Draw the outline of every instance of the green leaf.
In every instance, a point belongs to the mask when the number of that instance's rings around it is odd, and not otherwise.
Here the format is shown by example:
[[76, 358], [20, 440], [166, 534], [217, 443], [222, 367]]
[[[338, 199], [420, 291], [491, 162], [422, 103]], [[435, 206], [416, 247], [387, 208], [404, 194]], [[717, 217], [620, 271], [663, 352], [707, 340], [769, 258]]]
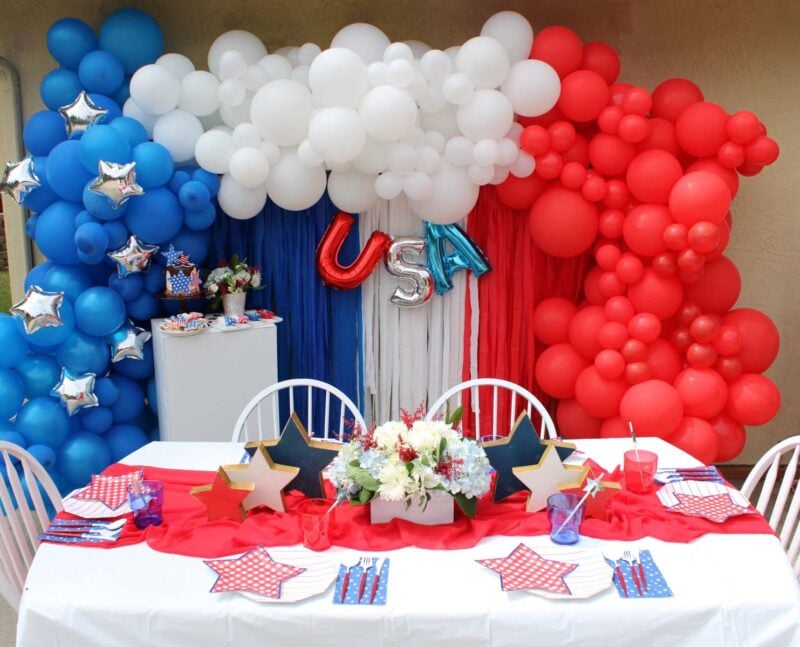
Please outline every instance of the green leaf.
[[463, 404], [459, 405], [452, 413], [449, 410], [449, 403], [448, 403], [446, 416], [444, 421], [452, 426], [456, 426], [461, 420], [463, 416]]
[[454, 495], [455, 500], [461, 510], [466, 516], [471, 518], [475, 516], [477, 507], [477, 498], [467, 498], [462, 492]]
[[363, 488], [375, 492], [380, 486], [380, 482], [371, 475], [367, 469], [351, 465], [347, 468], [347, 476]]
[[362, 505], [368, 503], [375, 496], [376, 492], [365, 489], [361, 489], [358, 495], [359, 503], [357, 504]]

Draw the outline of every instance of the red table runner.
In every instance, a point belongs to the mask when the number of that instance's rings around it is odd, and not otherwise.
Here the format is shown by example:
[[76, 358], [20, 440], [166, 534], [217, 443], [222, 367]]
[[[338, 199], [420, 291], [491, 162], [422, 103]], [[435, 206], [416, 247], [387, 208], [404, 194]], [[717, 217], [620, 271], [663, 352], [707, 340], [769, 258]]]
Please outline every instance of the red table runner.
[[[243, 552], [256, 545], [281, 546], [302, 543], [302, 537], [295, 511], [305, 497], [295, 491], [287, 495], [287, 513], [279, 513], [264, 509], [252, 510], [244, 522], [228, 520], [206, 521], [206, 508], [190, 491], [192, 487], [212, 482], [215, 472], [181, 470], [143, 467], [145, 478], [164, 482], [165, 494], [162, 525], [139, 530], [129, 521], [118, 541], [106, 544], [86, 544], [93, 546], [113, 547], [145, 542], [154, 550], [195, 557], [219, 557]], [[454, 523], [440, 526], [421, 526], [399, 519], [386, 524], [370, 525], [368, 506], [341, 505], [337, 508], [332, 539], [334, 545], [360, 550], [383, 551], [412, 546], [428, 549], [462, 549], [474, 546], [484, 537], [496, 535], [526, 536], [548, 534], [550, 529], [546, 512], [528, 513], [524, 510], [526, 494], [518, 493], [500, 503], [484, 500], [479, 502], [476, 518], [470, 519], [458, 512]], [[752, 514], [735, 517], [722, 524], [667, 511], [654, 494], [639, 495], [623, 490], [608, 503], [609, 521], [586, 519], [581, 526], [581, 535], [608, 540], [635, 540], [647, 536], [674, 542], [687, 542], [708, 533], [774, 534], [762, 515]], [[117, 475], [140, 468], [116, 463], [103, 472], [107, 475]], [[59, 517], [74, 518], [62, 512]]]

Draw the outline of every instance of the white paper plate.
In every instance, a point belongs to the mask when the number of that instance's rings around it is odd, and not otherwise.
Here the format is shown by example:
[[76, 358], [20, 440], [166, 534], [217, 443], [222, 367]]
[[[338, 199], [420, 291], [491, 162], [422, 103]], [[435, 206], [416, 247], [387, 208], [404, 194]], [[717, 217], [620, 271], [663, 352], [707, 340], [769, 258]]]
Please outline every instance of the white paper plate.
[[749, 501], [737, 490], [721, 483], [706, 481], [678, 481], [666, 484], [658, 490], [657, 495], [662, 504], [667, 508], [674, 507], [680, 503], [673, 493], [687, 494], [697, 496], [712, 496], [722, 494], [728, 494], [733, 504], [746, 509], [750, 507]]
[[337, 577], [339, 569], [339, 564], [326, 555], [301, 548], [269, 547], [267, 551], [274, 561], [306, 569], [304, 572], [283, 582], [281, 586], [281, 597], [277, 599], [247, 591], [237, 591], [242, 595], [255, 601], [271, 603], [294, 603], [321, 594], [328, 590]]
[[180, 337], [191, 336], [199, 334], [205, 330], [205, 326], [189, 329], [179, 330], [181, 329], [168, 329], [162, 328], [162, 333], [169, 336]]
[[232, 325], [226, 325], [223, 319], [217, 317], [210, 325], [210, 327], [216, 330], [223, 332], [228, 332], [242, 330], [247, 329], [252, 327], [251, 322]]
[[554, 593], [546, 590], [534, 589], [525, 589], [526, 592], [548, 598], [558, 600], [583, 599], [591, 597], [606, 590], [612, 586], [613, 569], [607, 564], [601, 552], [597, 550], [559, 546], [545, 546], [533, 548], [543, 558], [551, 560], [574, 564], [579, 566], [564, 577], [564, 581], [570, 590], [569, 594]]
[[68, 495], [63, 500], [63, 507], [66, 512], [84, 518], [90, 519], [99, 518], [115, 518], [123, 516], [131, 512], [130, 506], [127, 500], [122, 503], [118, 508], [114, 509], [110, 508], [100, 501], [93, 499], [81, 499], [74, 496], [87, 489], [84, 487], [75, 490]]

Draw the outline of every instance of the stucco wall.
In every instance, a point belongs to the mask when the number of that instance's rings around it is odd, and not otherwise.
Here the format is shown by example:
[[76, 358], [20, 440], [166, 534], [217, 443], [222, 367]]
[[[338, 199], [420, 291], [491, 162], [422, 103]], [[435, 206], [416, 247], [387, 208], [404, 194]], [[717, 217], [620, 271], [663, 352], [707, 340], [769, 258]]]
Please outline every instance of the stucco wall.
[[729, 110], [753, 109], [769, 127], [769, 134], [782, 145], [781, 160], [756, 178], [744, 178], [734, 206], [734, 231], [729, 253], [744, 277], [740, 304], [762, 309], [775, 319], [783, 338], [781, 356], [767, 374], [779, 384], [784, 396], [783, 410], [771, 424], [750, 433], [746, 451], [736, 462], [751, 462], [779, 438], [798, 433], [799, 405], [796, 386], [800, 373], [800, 342], [793, 332], [800, 315], [800, 300], [795, 267], [800, 238], [800, 173], [800, 132], [795, 121], [800, 118], [800, 1], [787, 0], [553, 0], [537, 2], [501, 1], [412, 0], [405, 2], [346, 0], [281, 1], [277, 0], [209, 2], [185, 0], [131, 2], [79, 0], [64, 2], [31, 0], [24, 3], [0, 0], [3, 27], [0, 36], [0, 55], [13, 63], [20, 73], [25, 117], [41, 108], [37, 89], [42, 76], [54, 66], [45, 48], [45, 33], [52, 22], [67, 15], [79, 17], [96, 28], [111, 10], [132, 4], [152, 13], [164, 29], [167, 51], [179, 51], [204, 67], [208, 46], [221, 32], [239, 27], [259, 34], [271, 51], [281, 46], [312, 41], [324, 46], [342, 25], [361, 20], [375, 23], [396, 40], [413, 38], [444, 48], [477, 34], [483, 21], [495, 11], [512, 8], [526, 15], [537, 30], [556, 23], [572, 27], [585, 40], [603, 40], [617, 47], [623, 59], [621, 79], [652, 89], [661, 80], [675, 76], [689, 77], [701, 87], [707, 97]]

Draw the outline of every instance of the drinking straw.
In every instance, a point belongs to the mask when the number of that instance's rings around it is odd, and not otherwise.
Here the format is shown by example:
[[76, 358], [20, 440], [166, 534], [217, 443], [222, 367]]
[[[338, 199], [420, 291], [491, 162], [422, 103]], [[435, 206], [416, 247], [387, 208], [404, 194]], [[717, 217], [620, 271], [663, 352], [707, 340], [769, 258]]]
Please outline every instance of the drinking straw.
[[577, 512], [584, 504], [590, 495], [593, 496], [602, 489], [600, 482], [605, 475], [604, 471], [595, 479], [587, 479], [587, 484], [584, 495], [555, 532], [556, 535], [566, 526]]
[[637, 462], [638, 467], [642, 481], [642, 486], [647, 489], [647, 484], [645, 476], [643, 472], [642, 466], [638, 450], [637, 438], [635, 432], [632, 421], [628, 420], [628, 426], [631, 434], [633, 446]]

